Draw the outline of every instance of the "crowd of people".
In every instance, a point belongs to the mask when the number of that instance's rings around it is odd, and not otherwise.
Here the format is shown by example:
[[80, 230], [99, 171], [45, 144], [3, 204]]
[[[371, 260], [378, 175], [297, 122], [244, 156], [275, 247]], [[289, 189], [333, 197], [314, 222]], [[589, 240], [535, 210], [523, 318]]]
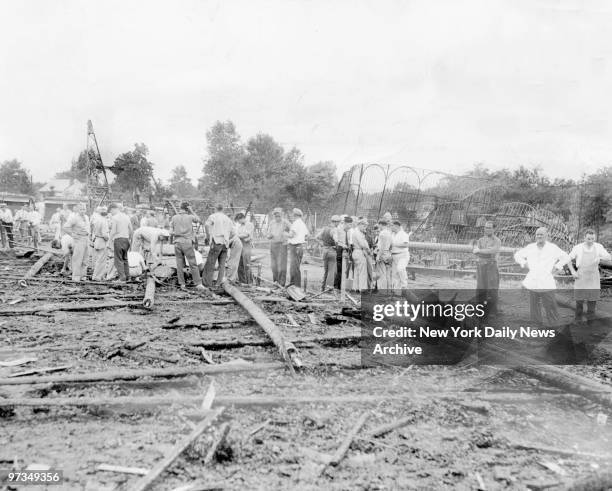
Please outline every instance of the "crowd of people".
[[31, 244], [35, 249], [40, 242], [40, 227], [42, 220], [42, 215], [33, 204], [25, 204], [16, 211], [14, 215], [5, 202], [0, 202], [0, 235], [3, 248], [13, 248], [16, 240], [26, 244]]
[[[107, 207], [100, 206], [88, 217], [84, 203], [75, 205], [71, 211], [67, 205], [57, 209], [48, 223], [54, 236], [52, 246], [63, 251], [65, 258], [63, 272], [70, 272], [74, 281], [85, 281], [90, 263], [93, 281], [112, 280], [125, 282], [162, 263], [163, 243], [173, 243], [179, 288], [187, 288], [186, 273], [190, 274], [193, 285], [198, 291], [218, 286], [225, 280], [246, 284], [253, 282], [251, 263], [255, 226], [243, 211], [230, 218], [222, 205], [217, 205], [214, 212], [203, 221], [185, 201], [174, 216], [162, 211], [127, 208], [115, 203]], [[386, 212], [373, 228], [364, 217], [333, 215], [329, 223], [312, 237], [319, 244], [323, 264], [322, 291], [329, 289], [365, 292], [376, 290], [405, 291], [408, 287], [408, 263], [411, 232], [405, 231], [401, 223]], [[575, 279], [574, 288], [577, 318], [593, 316], [600, 293], [599, 263], [612, 260], [610, 253], [599, 243], [593, 230], [584, 231], [584, 240], [567, 253], [548, 240], [548, 231], [543, 227], [535, 231], [535, 241], [513, 253], [516, 263], [528, 270], [522, 286], [529, 292], [531, 317], [534, 323], [543, 324], [542, 308], [551, 325], [559, 321], [554, 274], [567, 267]], [[302, 286], [302, 260], [310, 234], [300, 209], [295, 208], [285, 214], [281, 208], [274, 208], [264, 236], [269, 241], [272, 281], [279, 286]], [[487, 301], [491, 314], [499, 313], [499, 274], [498, 259], [502, 241], [495, 235], [494, 222], [484, 223], [483, 236], [472, 244], [476, 262], [476, 288], [479, 301]], [[13, 248], [16, 240], [36, 247], [40, 240], [41, 214], [30, 204], [12, 213], [5, 203], [0, 203], [0, 232], [3, 248]], [[205, 261], [201, 245], [209, 245]], [[198, 244], [197, 238], [204, 238], [204, 244]]]
[[409, 252], [409, 244], [411, 232], [406, 232], [399, 221], [393, 219], [390, 213], [385, 213], [373, 228], [369, 228], [367, 218], [333, 215], [329, 224], [317, 233], [316, 240], [321, 244], [324, 271], [321, 286], [322, 291], [326, 290], [333, 277], [333, 285], [336, 290], [341, 290], [344, 282], [345, 289], [357, 292], [363, 292], [373, 290], [404, 290], [408, 288], [408, 279], [407, 268], [410, 257]]
[[[529, 293], [530, 311], [531, 321], [536, 325], [544, 325], [543, 310], [549, 324], [553, 326], [558, 325], [560, 319], [556, 295], [556, 283], [554, 275], [562, 272], [567, 265], [574, 279], [575, 320], [583, 320], [585, 302], [587, 319], [593, 319], [596, 311], [596, 304], [600, 297], [601, 285], [599, 268], [601, 261], [611, 261], [612, 257], [602, 244], [595, 241], [596, 237], [595, 230], [585, 229], [583, 241], [575, 245], [569, 253], [548, 240], [548, 230], [543, 226], [535, 231], [535, 241], [513, 253], [515, 262], [528, 272], [521, 284]], [[495, 315], [501, 312], [498, 306], [499, 294], [499, 273], [497, 259], [501, 246], [501, 241], [494, 233], [494, 223], [486, 222], [484, 229], [484, 236], [475, 242], [473, 251], [477, 258], [477, 292], [481, 302], [487, 301], [491, 313]]]

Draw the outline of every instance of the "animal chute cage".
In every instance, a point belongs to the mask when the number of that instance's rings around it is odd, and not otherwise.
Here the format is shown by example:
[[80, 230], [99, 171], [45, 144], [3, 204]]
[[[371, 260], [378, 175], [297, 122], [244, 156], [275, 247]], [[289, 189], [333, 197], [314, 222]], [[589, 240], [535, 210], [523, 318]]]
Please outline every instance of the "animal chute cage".
[[455, 175], [408, 166], [396, 166], [376, 164], [356, 165], [343, 174], [327, 214], [344, 214], [365, 217], [372, 224], [386, 213], [414, 230], [413, 240], [419, 241], [458, 244], [466, 244], [481, 236], [486, 222], [491, 220], [496, 226], [496, 233], [506, 246], [518, 247], [532, 241], [536, 228], [545, 226], [548, 230], [550, 239], [562, 247], [568, 247], [571, 242], [572, 234], [563, 217], [541, 207], [535, 207], [526, 203], [501, 201], [505, 188], [486, 179]]

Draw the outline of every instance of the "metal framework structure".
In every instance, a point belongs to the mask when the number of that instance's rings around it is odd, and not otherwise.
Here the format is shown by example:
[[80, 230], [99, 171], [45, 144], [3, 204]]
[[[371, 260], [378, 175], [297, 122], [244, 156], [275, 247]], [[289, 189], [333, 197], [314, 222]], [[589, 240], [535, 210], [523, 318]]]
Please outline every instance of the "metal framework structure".
[[484, 223], [488, 220], [494, 221], [497, 227], [496, 232], [505, 246], [518, 247], [532, 240], [535, 229], [541, 226], [548, 227], [551, 239], [560, 246], [568, 246], [575, 231], [570, 229], [563, 218], [545, 209], [518, 202], [502, 202], [499, 197], [504, 189], [486, 179], [460, 176], [403, 165], [399, 166], [375, 164], [355, 165], [343, 174], [328, 211], [329, 214], [346, 214], [365, 217], [372, 222], [377, 221], [385, 212], [390, 212], [393, 218], [415, 227], [415, 240], [457, 244], [466, 243], [481, 236]]
[[98, 144], [91, 120], [88, 119], [87, 126], [86, 160], [87, 164], [87, 189], [88, 203], [90, 210], [94, 210], [96, 207], [109, 204], [110, 198], [110, 188], [106, 173], [106, 168], [103, 163]]

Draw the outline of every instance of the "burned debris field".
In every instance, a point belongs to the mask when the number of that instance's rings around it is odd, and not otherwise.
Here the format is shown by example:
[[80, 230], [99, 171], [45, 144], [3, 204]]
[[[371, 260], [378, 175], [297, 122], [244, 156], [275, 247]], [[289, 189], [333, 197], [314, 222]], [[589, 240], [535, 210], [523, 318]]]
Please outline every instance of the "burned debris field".
[[[307, 293], [305, 298], [297, 302], [284, 290], [264, 282], [240, 288], [274, 325], [291, 353], [288, 361], [254, 318], [231, 296], [219, 289], [203, 294], [180, 291], [170, 282], [157, 285], [151, 308], [143, 307], [144, 284], [74, 283], [59, 276], [57, 260], [51, 258], [32, 279], [22, 279], [43, 253], [25, 256], [3, 253], [0, 316], [3, 343], [0, 352], [0, 460], [4, 466], [63, 470], [63, 489], [316, 489], [566, 489], [604, 489], [610, 485], [608, 469], [612, 458], [609, 414], [612, 403], [612, 341], [602, 343], [593, 354], [595, 363], [580, 367], [498, 367], [465, 363], [454, 366], [362, 367], [360, 356], [360, 319], [351, 300], [341, 303], [330, 293]], [[456, 287], [471, 280], [435, 278], [417, 275], [411, 284], [424, 288], [446, 282]], [[504, 307], [528, 318], [527, 306], [518, 304]], [[573, 316], [571, 309], [561, 309], [565, 317]], [[610, 297], [603, 297], [602, 305], [610, 306]]]

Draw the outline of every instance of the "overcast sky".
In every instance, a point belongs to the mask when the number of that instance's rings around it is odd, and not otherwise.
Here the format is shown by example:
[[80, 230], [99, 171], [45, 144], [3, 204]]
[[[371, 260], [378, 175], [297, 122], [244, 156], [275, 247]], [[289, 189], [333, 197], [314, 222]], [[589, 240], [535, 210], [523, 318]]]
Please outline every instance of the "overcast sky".
[[368, 161], [405, 164], [460, 173], [479, 161], [492, 168], [538, 163], [552, 176], [575, 177], [610, 163], [612, 152], [612, 3], [605, 1], [562, 0], [406, 1], [315, 0], [307, 1], [130, 1], [0, 0], [0, 160], [17, 158], [33, 171], [35, 180], [43, 181], [66, 167], [86, 144], [86, 120], [92, 119], [106, 165], [120, 153], [132, 149], [134, 141], [147, 143], [158, 175], [167, 180], [172, 167], [184, 163], [193, 179], [199, 177], [205, 152], [205, 133], [216, 120], [232, 119], [244, 140], [260, 131], [270, 134], [286, 148], [296, 145], [305, 155], [306, 164], [332, 159], [341, 171], [357, 163]]

